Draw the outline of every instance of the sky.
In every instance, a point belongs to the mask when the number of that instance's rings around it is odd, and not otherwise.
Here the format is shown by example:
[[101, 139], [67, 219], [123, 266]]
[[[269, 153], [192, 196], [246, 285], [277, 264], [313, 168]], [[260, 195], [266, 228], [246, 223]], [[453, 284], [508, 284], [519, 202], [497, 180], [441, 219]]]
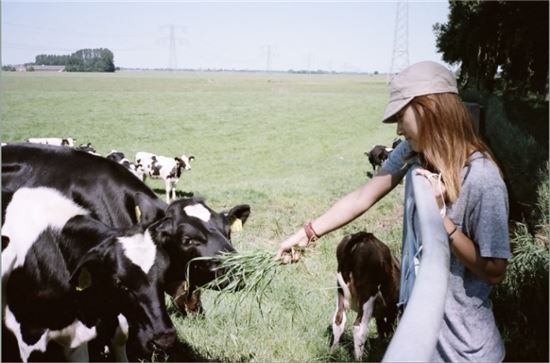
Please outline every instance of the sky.
[[[1, 59], [3, 65], [33, 62], [37, 54], [70, 54], [82, 48], [108, 48], [113, 52], [115, 65], [124, 68], [163, 68], [261, 70], [279, 71], [296, 70], [350, 72], [387, 72], [391, 69], [396, 19], [397, 3], [389, 1], [331, 2], [244, 1], [239, 2], [141, 1], [48, 1], [3, 0], [1, 4]], [[406, 61], [407, 48], [409, 64], [424, 60], [443, 61], [435, 46], [434, 23], [447, 23], [449, 10], [448, 1], [408, 1], [408, 47], [402, 45], [400, 55], [395, 61], [401, 64]]]

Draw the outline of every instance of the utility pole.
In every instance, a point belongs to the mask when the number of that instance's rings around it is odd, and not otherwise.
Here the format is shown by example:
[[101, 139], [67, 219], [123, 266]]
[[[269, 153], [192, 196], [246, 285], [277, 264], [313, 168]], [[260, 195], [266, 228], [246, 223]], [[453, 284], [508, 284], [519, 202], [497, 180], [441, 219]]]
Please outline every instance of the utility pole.
[[408, 1], [401, 1], [396, 4], [396, 11], [394, 35], [394, 41], [391, 64], [389, 74], [389, 78], [395, 74], [398, 73], [409, 65], [408, 38]]

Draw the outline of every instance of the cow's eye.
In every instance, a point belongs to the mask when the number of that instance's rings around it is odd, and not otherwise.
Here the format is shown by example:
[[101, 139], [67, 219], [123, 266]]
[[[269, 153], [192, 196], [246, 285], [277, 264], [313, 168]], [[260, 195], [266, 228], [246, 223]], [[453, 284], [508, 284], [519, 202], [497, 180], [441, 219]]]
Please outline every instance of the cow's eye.
[[124, 291], [129, 291], [129, 289], [121, 280], [117, 278], [115, 281], [116, 287], [121, 290]]
[[183, 240], [182, 241], [184, 245], [190, 245], [194, 242], [193, 241], [191, 238], [187, 237], [183, 237]]

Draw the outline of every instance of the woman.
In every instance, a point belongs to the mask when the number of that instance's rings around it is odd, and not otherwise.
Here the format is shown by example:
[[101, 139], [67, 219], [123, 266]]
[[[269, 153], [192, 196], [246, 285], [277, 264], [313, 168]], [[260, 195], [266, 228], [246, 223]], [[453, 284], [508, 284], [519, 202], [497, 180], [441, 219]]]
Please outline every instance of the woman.
[[[397, 134], [406, 137], [404, 141], [394, 150], [382, 168], [366, 185], [343, 197], [324, 213], [281, 243], [277, 256], [284, 262], [297, 261], [300, 255], [294, 252], [294, 246], [304, 247], [317, 238], [348, 223], [366, 211], [395, 187], [407, 173], [413, 172], [413, 166], [420, 166], [414, 172], [425, 175], [431, 183], [434, 197], [441, 211], [451, 250], [450, 279], [443, 321], [433, 361], [502, 361], [504, 357], [504, 346], [494, 320], [490, 298], [491, 286], [503, 280], [510, 252], [508, 233], [508, 206], [507, 191], [499, 170], [489, 150], [475, 133], [470, 115], [459, 97], [455, 78], [447, 68], [435, 62], [420, 62], [409, 67], [394, 77], [390, 84], [390, 100], [384, 115], [383, 123], [397, 123]], [[413, 228], [404, 228], [400, 303], [405, 307], [414, 279], [403, 275], [410, 267], [419, 243]], [[415, 222], [414, 208], [405, 206], [405, 221]], [[405, 201], [413, 198], [408, 184], [405, 189]]]

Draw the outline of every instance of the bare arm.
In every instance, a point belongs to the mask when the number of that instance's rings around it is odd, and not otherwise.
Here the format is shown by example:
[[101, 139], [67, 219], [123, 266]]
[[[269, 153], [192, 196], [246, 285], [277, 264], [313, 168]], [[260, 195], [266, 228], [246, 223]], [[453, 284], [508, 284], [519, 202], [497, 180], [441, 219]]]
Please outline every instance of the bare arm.
[[[451, 249], [454, 255], [471, 271], [486, 281], [491, 284], [499, 284], [504, 278], [507, 265], [507, 259], [482, 257], [476, 244], [467, 236], [457, 229], [451, 236]], [[455, 226], [453, 222], [449, 218], [445, 216], [443, 221], [446, 230], [448, 234], [454, 230]]]
[[[312, 222], [312, 227], [318, 235], [323, 235], [336, 229], [350, 222], [368, 210], [373, 205], [395, 187], [400, 180], [381, 169], [367, 184], [356, 190], [348, 194], [339, 200], [323, 214]], [[300, 228], [297, 232], [282, 242], [277, 253], [277, 258], [281, 258], [284, 254], [289, 252], [293, 246], [306, 246], [308, 241], [304, 229]]]

